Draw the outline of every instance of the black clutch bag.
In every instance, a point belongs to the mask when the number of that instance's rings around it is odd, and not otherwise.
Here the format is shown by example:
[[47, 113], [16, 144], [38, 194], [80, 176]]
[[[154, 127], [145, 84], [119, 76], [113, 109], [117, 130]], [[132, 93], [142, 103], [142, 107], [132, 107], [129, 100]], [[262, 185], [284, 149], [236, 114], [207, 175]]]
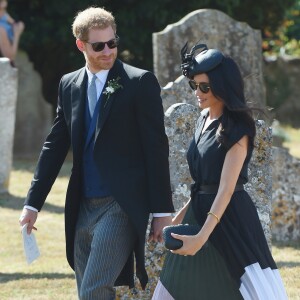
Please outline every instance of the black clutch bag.
[[200, 230], [201, 229], [199, 225], [179, 224], [177, 225], [173, 225], [164, 227], [163, 232], [163, 236], [165, 247], [170, 250], [176, 250], [182, 247], [183, 243], [181, 240], [176, 239], [170, 235], [173, 233], [181, 235], [197, 235]]

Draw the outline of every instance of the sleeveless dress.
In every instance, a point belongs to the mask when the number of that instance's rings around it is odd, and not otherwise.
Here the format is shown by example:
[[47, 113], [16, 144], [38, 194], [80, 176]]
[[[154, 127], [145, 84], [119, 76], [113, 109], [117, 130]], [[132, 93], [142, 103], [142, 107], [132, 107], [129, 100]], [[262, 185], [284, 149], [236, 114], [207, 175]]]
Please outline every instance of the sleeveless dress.
[[[249, 195], [245, 190], [235, 191], [219, 223], [215, 228], [205, 246], [193, 256], [183, 256], [168, 252], [166, 256], [164, 266], [158, 283], [151, 300], [233, 300], [237, 299], [258, 300], [279, 300], [288, 299], [279, 272], [270, 252], [255, 206]], [[205, 221], [216, 194], [197, 194], [197, 187], [204, 185], [219, 185], [221, 173], [227, 151], [245, 135], [251, 136], [251, 132], [242, 122], [236, 123], [229, 137], [226, 147], [220, 145], [216, 138], [216, 133], [221, 119], [212, 122], [204, 133], [200, 136], [208, 113], [201, 115], [198, 121], [194, 138], [187, 153], [187, 158], [191, 175], [195, 182], [191, 194], [191, 203], [184, 218], [183, 223], [204, 225]], [[244, 184], [248, 181], [248, 164], [252, 154], [252, 149], [249, 149], [237, 183]]]
[[[5, 30], [7, 34], [8, 38], [11, 43], [13, 43], [13, 36], [14, 38], [13, 28], [12, 24], [8, 23], [7, 19], [7, 15], [5, 14], [1, 17], [0, 18], [0, 27], [3, 27]], [[0, 50], [0, 58], [4, 56], [3, 55]], [[14, 62], [11, 61], [11, 65], [15, 67]], [[1, 44], [1, 39], [0, 42]]]
[[12, 24], [8, 23], [7, 19], [7, 15], [5, 14], [1, 17], [0, 18], [0, 27], [3, 27], [7, 33], [8, 38], [12, 44], [13, 41], [14, 32], [13, 34], [13, 28]]

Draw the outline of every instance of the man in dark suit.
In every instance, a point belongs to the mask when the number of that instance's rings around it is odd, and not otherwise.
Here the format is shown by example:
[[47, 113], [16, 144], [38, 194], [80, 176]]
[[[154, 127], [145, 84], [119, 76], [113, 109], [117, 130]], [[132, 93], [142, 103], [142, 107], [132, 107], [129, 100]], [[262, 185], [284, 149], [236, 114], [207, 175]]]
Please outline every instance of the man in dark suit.
[[68, 263], [75, 270], [79, 299], [115, 299], [115, 292], [113, 286], [126, 285], [133, 288], [133, 253], [136, 259], [136, 273], [144, 289], [148, 280], [144, 262], [145, 235], [149, 216], [153, 212], [149, 241], [162, 241], [162, 228], [171, 222], [170, 214], [174, 209], [172, 204], [168, 161], [168, 143], [164, 127], [164, 116], [160, 94], [160, 87], [155, 76], [151, 73], [123, 63], [117, 59], [117, 47], [119, 40], [116, 34], [116, 27], [113, 15], [102, 8], [93, 7], [80, 12], [76, 17], [72, 26], [78, 49], [83, 53], [87, 65], [83, 68], [62, 77], [60, 84], [56, 119], [42, 149], [32, 183], [20, 219], [20, 225], [28, 224], [28, 233], [32, 228], [70, 148], [73, 152], [73, 166], [66, 197], [65, 213], [66, 246]]

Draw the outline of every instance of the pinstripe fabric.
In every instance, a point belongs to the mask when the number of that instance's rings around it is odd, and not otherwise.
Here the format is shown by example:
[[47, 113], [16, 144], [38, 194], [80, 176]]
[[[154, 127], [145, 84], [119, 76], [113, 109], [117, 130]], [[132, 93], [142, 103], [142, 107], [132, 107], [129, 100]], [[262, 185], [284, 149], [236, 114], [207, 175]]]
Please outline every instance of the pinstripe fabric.
[[75, 237], [75, 247], [74, 251], [75, 269], [79, 300], [110, 300], [115, 299], [114, 283], [126, 262], [133, 248], [135, 237], [134, 229], [127, 216], [116, 201], [111, 197], [84, 199], [81, 204]]

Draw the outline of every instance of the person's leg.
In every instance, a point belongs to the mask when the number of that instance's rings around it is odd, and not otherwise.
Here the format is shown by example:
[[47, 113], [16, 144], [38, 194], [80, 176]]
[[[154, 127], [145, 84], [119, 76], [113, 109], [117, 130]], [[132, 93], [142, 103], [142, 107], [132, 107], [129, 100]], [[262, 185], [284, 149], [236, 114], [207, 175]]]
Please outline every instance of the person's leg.
[[92, 240], [92, 236], [90, 232], [90, 228], [92, 223], [92, 218], [89, 212], [88, 206], [85, 199], [82, 199], [82, 201], [78, 218], [77, 223], [75, 234], [74, 249], [74, 265], [78, 294], [79, 295], [80, 288], [87, 263], [90, 252], [90, 248]]
[[[128, 217], [120, 207], [111, 197], [109, 201], [103, 201], [100, 198], [96, 209], [91, 207], [87, 210], [90, 218], [92, 214], [93, 222], [89, 223], [88, 235], [92, 237], [91, 242], [88, 238], [80, 240], [85, 242], [90, 242], [90, 247], [87, 245], [81, 245], [82, 252], [89, 252], [88, 256], [82, 253], [85, 258], [80, 258], [76, 265], [81, 267], [76, 273], [76, 277], [78, 281], [79, 294], [80, 300], [86, 300], [90, 299], [95, 300], [108, 300], [115, 299], [115, 291], [113, 287], [114, 283], [124, 266], [134, 246], [136, 236], [132, 225]], [[79, 253], [77, 250], [76, 261]]]

